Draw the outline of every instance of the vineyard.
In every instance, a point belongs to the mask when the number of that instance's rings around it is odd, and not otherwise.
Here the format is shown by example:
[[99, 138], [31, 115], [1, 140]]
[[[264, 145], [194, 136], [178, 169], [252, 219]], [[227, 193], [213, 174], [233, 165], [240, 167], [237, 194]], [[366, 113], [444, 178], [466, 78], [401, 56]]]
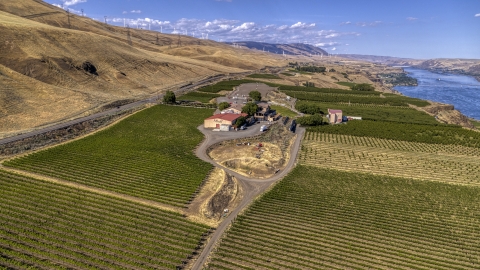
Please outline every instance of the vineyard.
[[302, 164], [321, 167], [326, 167], [343, 171], [361, 172], [400, 177], [461, 184], [480, 185], [480, 149], [461, 146], [419, 143], [380, 139], [368, 137], [360, 137], [341, 135], [336, 135], [314, 132], [308, 132], [305, 138], [300, 155], [300, 160]]
[[340, 134], [365, 137], [372, 137], [382, 139], [386, 139], [434, 144], [455, 145], [469, 147], [480, 148], [480, 132], [464, 129], [460, 126], [448, 125], [428, 125], [405, 123], [367, 121], [351, 121], [344, 125], [334, 125], [310, 128], [307, 130], [332, 134]]
[[11, 167], [82, 184], [180, 207], [184, 206], [192, 197], [212, 168], [210, 164], [200, 160], [195, 155], [193, 149], [205, 138], [196, 128], [206, 118], [212, 114], [212, 110], [169, 106], [155, 106], [138, 113], [105, 130], [80, 140], [5, 162], [5, 166]]
[[[337, 103], [352, 103], [367, 104], [382, 105], [395, 106], [408, 107], [408, 104], [411, 104], [422, 107], [430, 104], [426, 101], [397, 95], [385, 96], [382, 97], [374, 95], [361, 95], [354, 93], [349, 94], [337, 93], [304, 92], [300, 91], [287, 91], [282, 89], [282, 93], [283, 92], [288, 95], [296, 98], [300, 100], [311, 101], [315, 101]], [[364, 92], [367, 93], [373, 93], [371, 92]]]
[[194, 255], [209, 231], [207, 226], [189, 222], [179, 214], [160, 210], [84, 191], [40, 181], [0, 170], [0, 249], [0, 269], [174, 269], [181, 265]]
[[356, 103], [348, 104], [328, 103], [322, 102], [297, 101], [296, 105], [297, 109], [305, 104], [316, 104], [326, 112], [328, 108], [342, 110], [344, 115], [355, 116], [361, 116], [363, 120], [383, 121], [387, 121], [419, 124], [440, 125], [440, 123], [426, 113], [408, 107], [390, 106], [366, 104], [360, 104]]
[[190, 92], [186, 94], [182, 95], [177, 98], [177, 100], [192, 101], [197, 101], [203, 103], [208, 103], [213, 99], [221, 96], [221, 95], [209, 93], [198, 92], [194, 91], [195, 92]]
[[215, 252], [209, 264], [209, 269], [444, 269], [480, 269], [480, 189], [431, 182], [355, 173], [349, 173], [310, 167], [300, 165], [270, 191], [253, 204], [243, 215], [237, 218]]
[[236, 80], [222, 81], [213, 85], [206, 86], [199, 89], [198, 91], [212, 93], [217, 93], [221, 91], [231, 91], [234, 89], [233, 88], [245, 83], [253, 83], [258, 82], [253, 80], [244, 79], [242, 80]]
[[248, 78], [252, 78], [269, 79], [282, 79], [276, 75], [272, 74], [252, 74], [247, 76]]

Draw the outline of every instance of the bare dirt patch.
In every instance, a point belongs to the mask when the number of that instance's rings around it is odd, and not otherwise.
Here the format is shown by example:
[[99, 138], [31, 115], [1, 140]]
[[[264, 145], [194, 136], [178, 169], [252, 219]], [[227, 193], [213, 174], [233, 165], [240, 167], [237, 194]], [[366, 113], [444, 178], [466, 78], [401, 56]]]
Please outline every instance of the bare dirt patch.
[[[212, 146], [208, 151], [208, 155], [216, 162], [234, 171], [246, 176], [263, 179], [268, 178], [279, 172], [286, 164], [289, 157], [288, 151], [294, 139], [295, 135], [288, 130], [288, 124], [277, 123], [270, 126], [268, 131], [258, 136], [251, 138], [238, 139], [222, 142]], [[249, 128], [259, 128], [256, 125]]]
[[230, 210], [235, 208], [241, 200], [243, 196], [243, 191], [235, 178], [226, 174], [224, 170], [217, 168], [215, 168], [211, 173], [208, 179], [196, 198], [192, 202], [185, 211], [187, 219], [214, 227], [218, 226], [222, 219], [224, 213], [224, 209], [228, 209]]

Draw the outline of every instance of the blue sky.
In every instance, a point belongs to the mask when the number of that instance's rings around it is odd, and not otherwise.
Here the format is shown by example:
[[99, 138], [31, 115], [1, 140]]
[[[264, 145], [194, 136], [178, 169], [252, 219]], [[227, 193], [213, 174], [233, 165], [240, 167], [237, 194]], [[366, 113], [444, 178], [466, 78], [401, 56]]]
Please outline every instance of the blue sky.
[[86, 16], [103, 21], [106, 15], [109, 24], [126, 25], [170, 33], [178, 33], [204, 37], [218, 41], [256, 41], [274, 43], [307, 43], [321, 47], [332, 53], [368, 54], [425, 59], [430, 58], [469, 58], [480, 59], [480, 0], [329, 0], [183, 0], [44, 0], [47, 2], [78, 13], [83, 9]]

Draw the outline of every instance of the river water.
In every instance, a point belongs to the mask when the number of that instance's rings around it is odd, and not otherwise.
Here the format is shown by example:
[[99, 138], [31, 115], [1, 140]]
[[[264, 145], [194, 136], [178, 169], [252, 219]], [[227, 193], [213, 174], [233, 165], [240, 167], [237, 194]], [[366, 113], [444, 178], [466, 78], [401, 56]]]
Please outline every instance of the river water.
[[418, 86], [397, 86], [393, 88], [406, 96], [439, 102], [454, 105], [455, 109], [459, 110], [462, 114], [475, 119], [480, 120], [480, 82], [472, 77], [460, 75], [446, 74], [440, 74], [420, 69], [412, 68], [408, 67], [403, 69], [412, 77], [418, 79]]

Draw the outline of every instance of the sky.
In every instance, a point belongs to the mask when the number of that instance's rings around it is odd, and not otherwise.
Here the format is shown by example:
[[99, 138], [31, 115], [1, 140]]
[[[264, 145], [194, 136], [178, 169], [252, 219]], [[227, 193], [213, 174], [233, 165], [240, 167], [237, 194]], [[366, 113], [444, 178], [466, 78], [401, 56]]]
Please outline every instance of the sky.
[[306, 43], [320, 47], [333, 54], [355, 54], [389, 56], [421, 59], [442, 58], [459, 58], [480, 59], [480, 0], [295, 0], [64, 0], [44, 0], [75, 13], [84, 15], [97, 20], [104, 21], [106, 15], [107, 23], [122, 26], [137, 27], [167, 33], [192, 35], [199, 38], [206, 38], [220, 42], [253, 41], [272, 43]]

